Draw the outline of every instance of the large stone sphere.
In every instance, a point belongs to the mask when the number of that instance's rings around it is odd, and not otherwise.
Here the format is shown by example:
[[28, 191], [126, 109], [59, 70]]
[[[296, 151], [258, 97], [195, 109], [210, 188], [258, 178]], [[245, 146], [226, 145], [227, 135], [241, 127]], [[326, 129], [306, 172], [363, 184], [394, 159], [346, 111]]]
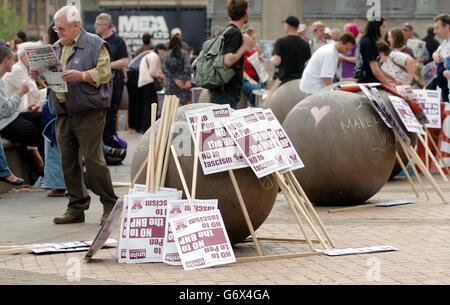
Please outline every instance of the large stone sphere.
[[357, 94], [344, 92], [323, 91], [305, 99], [290, 112], [283, 125], [304, 163], [306, 167], [295, 172], [296, 175], [312, 202], [318, 205], [351, 205], [364, 203], [381, 189], [389, 179], [395, 160], [395, 140], [393, 132], [388, 129], [368, 103], [365, 98]]
[[[235, 244], [240, 242], [247, 238], [250, 234], [228, 173], [222, 173], [205, 176], [199, 163], [197, 182], [197, 199], [219, 199], [219, 206], [231, 243]], [[251, 168], [247, 168], [234, 171], [238, 183], [248, 211], [251, 220], [255, 230], [260, 227], [269, 215], [274, 205], [277, 196], [278, 186], [274, 183], [272, 178], [257, 179]], [[193, 153], [193, 143], [184, 114], [188, 110], [203, 108], [211, 104], [192, 104], [180, 108], [178, 112], [175, 132], [174, 145], [177, 149], [181, 166], [189, 188], [192, 186], [193, 165], [194, 160]], [[149, 130], [140, 141], [132, 162], [131, 173], [132, 178], [136, 174], [138, 169], [148, 154], [148, 148]], [[182, 184], [177, 171], [173, 158], [171, 156], [166, 182], [166, 186], [183, 190]], [[145, 175], [144, 173], [138, 178], [138, 183], [145, 183]]]
[[288, 82], [284, 84], [275, 91], [271, 97], [269, 103], [269, 107], [273, 112], [276, 117], [280, 123], [283, 123], [286, 117], [289, 113], [297, 104], [310, 95], [304, 92], [300, 91], [299, 86], [300, 80], [296, 79]]

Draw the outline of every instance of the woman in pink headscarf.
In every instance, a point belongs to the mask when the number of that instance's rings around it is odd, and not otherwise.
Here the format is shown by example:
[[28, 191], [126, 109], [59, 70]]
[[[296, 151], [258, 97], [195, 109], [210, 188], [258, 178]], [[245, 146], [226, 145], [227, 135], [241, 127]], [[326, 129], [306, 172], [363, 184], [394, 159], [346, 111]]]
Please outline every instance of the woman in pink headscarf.
[[[342, 61], [342, 71], [341, 80], [347, 80], [354, 79], [355, 66], [356, 62], [356, 58], [355, 56], [357, 48], [358, 42], [353, 49], [349, 52], [343, 54], [339, 54]], [[360, 33], [358, 25], [355, 23], [347, 23], [344, 27], [344, 32], [349, 32], [353, 34], [355, 38], [359, 38], [358, 37]]]

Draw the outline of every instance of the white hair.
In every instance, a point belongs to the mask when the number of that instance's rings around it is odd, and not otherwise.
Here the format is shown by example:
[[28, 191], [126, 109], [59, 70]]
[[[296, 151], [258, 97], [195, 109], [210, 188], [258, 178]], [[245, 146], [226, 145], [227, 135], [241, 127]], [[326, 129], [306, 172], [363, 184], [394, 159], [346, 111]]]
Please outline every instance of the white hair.
[[54, 18], [55, 19], [65, 17], [67, 18], [67, 22], [71, 23], [74, 22], [81, 22], [81, 17], [80, 13], [76, 7], [71, 5], [67, 6], [65, 6], [63, 7], [55, 13]]

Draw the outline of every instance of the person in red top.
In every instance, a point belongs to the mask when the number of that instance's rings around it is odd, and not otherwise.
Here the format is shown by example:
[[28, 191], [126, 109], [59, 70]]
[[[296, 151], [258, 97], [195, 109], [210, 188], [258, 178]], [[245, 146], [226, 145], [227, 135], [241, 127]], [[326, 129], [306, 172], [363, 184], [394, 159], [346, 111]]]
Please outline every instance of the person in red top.
[[254, 94], [253, 95], [253, 90], [258, 90], [264, 88], [264, 84], [261, 84], [257, 73], [250, 61], [247, 59], [255, 53], [259, 53], [257, 49], [257, 41], [255, 32], [252, 28], [248, 28], [245, 32], [252, 40], [252, 49], [244, 54], [244, 78], [243, 83], [242, 92], [248, 96], [247, 106], [255, 107], [255, 102], [256, 98]]

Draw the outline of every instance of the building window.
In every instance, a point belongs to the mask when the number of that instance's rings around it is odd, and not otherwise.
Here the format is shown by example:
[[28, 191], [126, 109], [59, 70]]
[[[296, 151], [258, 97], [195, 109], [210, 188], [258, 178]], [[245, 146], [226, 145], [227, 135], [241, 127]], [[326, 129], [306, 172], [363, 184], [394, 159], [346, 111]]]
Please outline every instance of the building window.
[[36, 24], [36, 12], [37, 14], [36, 7], [36, 1], [34, 0], [28, 0], [28, 23], [29, 25], [33, 25]]

